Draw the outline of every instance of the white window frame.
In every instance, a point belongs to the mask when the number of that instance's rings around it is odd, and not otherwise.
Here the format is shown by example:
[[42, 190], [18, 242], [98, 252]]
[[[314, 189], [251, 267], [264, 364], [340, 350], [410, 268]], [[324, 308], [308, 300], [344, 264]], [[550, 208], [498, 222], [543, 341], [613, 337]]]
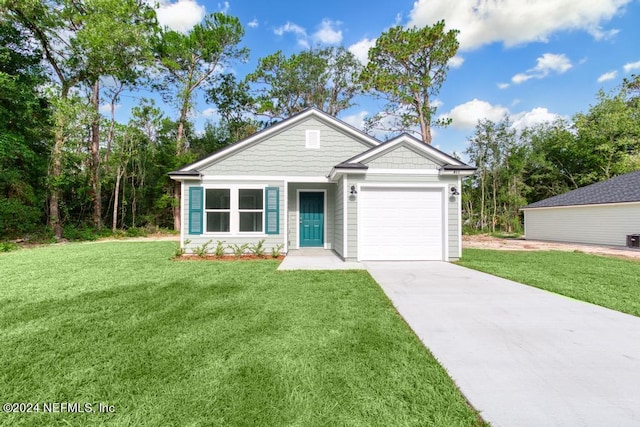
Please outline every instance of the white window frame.
[[[268, 237], [265, 233], [265, 211], [264, 206], [266, 185], [262, 184], [224, 184], [214, 185], [204, 185], [204, 205], [206, 208], [206, 190], [211, 189], [226, 189], [230, 191], [230, 223], [229, 232], [211, 232], [207, 231], [207, 212], [216, 212], [227, 211], [218, 209], [212, 210], [205, 209], [204, 220], [204, 235], [209, 236], [218, 236], [222, 237], [237, 236]], [[261, 210], [245, 209], [239, 210], [239, 190], [249, 190], [251, 189], [259, 189], [263, 191], [263, 205]], [[242, 232], [239, 230], [240, 224], [240, 211], [245, 212], [262, 212], [262, 231], [258, 232]]]
[[314, 129], [312, 130], [308, 129], [305, 133], [305, 148], [310, 149], [319, 149], [320, 147], [320, 130]]

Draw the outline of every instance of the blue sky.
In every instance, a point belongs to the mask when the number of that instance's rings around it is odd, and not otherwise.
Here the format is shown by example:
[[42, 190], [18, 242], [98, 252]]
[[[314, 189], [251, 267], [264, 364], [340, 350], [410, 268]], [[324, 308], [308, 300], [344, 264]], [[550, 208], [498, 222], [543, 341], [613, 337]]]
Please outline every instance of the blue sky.
[[[449, 152], [462, 152], [477, 120], [485, 118], [497, 120], [509, 113], [517, 127], [575, 114], [588, 109], [599, 89], [612, 90], [633, 73], [640, 74], [640, 0], [399, 0], [391, 1], [369, 0], [278, 1], [238, 0], [219, 1], [197, 0], [161, 0], [157, 9], [160, 23], [180, 31], [187, 31], [207, 13], [221, 11], [238, 17], [246, 29], [242, 44], [250, 49], [250, 61], [244, 64], [235, 64], [232, 69], [240, 77], [254, 70], [259, 58], [281, 49], [287, 55], [311, 46], [343, 45], [364, 61], [368, 49], [382, 32], [394, 25], [430, 25], [443, 18], [449, 27], [460, 30], [461, 47], [438, 97], [438, 113], [453, 118], [452, 127], [435, 129], [434, 146]], [[363, 118], [380, 110], [382, 104], [368, 97], [360, 97], [357, 105], [338, 116], [356, 127], [361, 127]], [[199, 98], [192, 116], [199, 130], [207, 120], [216, 120], [215, 110]], [[123, 97], [117, 118], [125, 122], [136, 97], [149, 95], [139, 92]], [[170, 106], [163, 105], [167, 114], [174, 119], [178, 113]]]

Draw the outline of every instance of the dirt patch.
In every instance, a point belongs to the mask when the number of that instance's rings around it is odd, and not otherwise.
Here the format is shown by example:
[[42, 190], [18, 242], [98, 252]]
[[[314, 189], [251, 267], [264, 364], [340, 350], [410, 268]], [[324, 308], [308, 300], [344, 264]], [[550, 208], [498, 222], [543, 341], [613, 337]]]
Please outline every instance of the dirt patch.
[[544, 251], [555, 250], [573, 252], [580, 252], [597, 255], [623, 258], [636, 260], [640, 260], [640, 250], [621, 247], [612, 247], [592, 245], [529, 240], [514, 238], [500, 238], [487, 235], [462, 235], [463, 248], [469, 248], [503, 250], [538, 251]]

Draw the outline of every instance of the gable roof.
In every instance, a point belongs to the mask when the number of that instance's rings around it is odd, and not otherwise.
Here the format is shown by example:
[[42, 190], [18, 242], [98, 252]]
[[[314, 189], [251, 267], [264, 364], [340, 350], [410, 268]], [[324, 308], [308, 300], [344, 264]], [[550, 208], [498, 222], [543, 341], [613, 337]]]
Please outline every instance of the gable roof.
[[419, 151], [423, 152], [431, 157], [436, 159], [443, 163], [443, 167], [452, 167], [447, 170], [455, 170], [456, 165], [463, 170], [475, 170], [476, 168], [467, 165], [461, 161], [414, 137], [406, 133], [400, 135], [385, 142], [384, 142], [345, 161], [341, 165], [353, 163], [360, 163], [387, 151], [392, 149], [397, 146], [404, 144], [415, 148]]
[[596, 183], [530, 204], [521, 209], [528, 209], [567, 206], [634, 202], [640, 202], [640, 170], [615, 177], [608, 180]]
[[[316, 118], [345, 132], [373, 147], [379, 145], [381, 142], [360, 130], [314, 107], [305, 109], [301, 112], [264, 129], [244, 139], [223, 148], [203, 158], [181, 168], [178, 172], [195, 171], [225, 156], [227, 156], [248, 146], [263, 138], [283, 130], [301, 121], [311, 117]], [[168, 175], [178, 175], [172, 172]]]

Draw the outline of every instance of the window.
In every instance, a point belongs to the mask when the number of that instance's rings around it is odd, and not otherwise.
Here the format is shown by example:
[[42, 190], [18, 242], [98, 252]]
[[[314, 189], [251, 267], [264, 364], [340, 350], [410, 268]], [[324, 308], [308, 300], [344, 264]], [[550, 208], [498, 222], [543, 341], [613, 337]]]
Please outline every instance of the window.
[[230, 232], [230, 220], [231, 206], [230, 189], [206, 189], [206, 201], [205, 208], [207, 221], [206, 232]]
[[315, 149], [320, 148], [320, 130], [306, 130], [306, 137], [305, 146], [306, 148]]
[[233, 234], [250, 233], [263, 233], [264, 227], [264, 188], [208, 188], [205, 192], [206, 233], [229, 233]]
[[263, 189], [239, 189], [239, 232], [262, 232], [263, 228]]

